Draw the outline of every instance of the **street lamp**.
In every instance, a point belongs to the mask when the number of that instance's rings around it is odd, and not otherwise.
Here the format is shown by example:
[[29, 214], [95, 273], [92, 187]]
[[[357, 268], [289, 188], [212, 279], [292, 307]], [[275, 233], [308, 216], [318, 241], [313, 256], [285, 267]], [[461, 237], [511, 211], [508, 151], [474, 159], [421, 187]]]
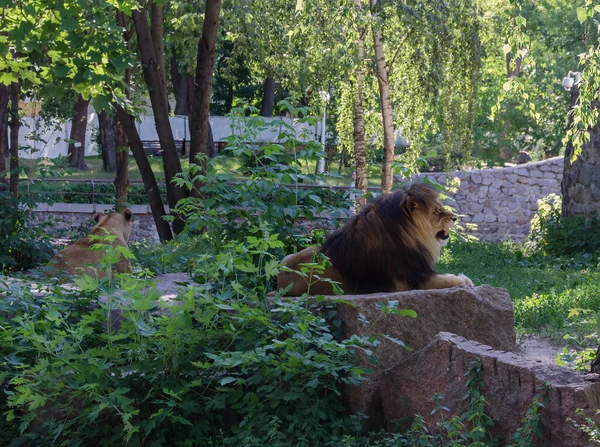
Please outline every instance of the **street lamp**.
[[[323, 101], [322, 125], [321, 128], [321, 142], [323, 151], [325, 152], [325, 145], [326, 123], [326, 110], [327, 102], [329, 101], [330, 97], [329, 93], [325, 91], [320, 91], [320, 95]], [[319, 161], [319, 170], [318, 168], [319, 173], [324, 173], [325, 169], [325, 159], [323, 156]]]
[[579, 72], [575, 72], [569, 71], [567, 75], [567, 77], [563, 78], [562, 84], [563, 88], [567, 91], [570, 91], [574, 85], [576, 85], [580, 83], [581, 73]]

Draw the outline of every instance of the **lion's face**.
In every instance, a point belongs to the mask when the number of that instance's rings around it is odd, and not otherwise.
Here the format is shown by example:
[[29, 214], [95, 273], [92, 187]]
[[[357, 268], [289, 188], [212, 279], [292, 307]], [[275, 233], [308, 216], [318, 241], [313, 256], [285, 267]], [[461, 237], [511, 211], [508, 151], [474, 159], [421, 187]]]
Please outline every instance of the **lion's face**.
[[442, 248], [449, 242], [449, 230], [454, 224], [456, 217], [454, 213], [444, 208], [439, 198], [439, 194], [432, 187], [425, 187], [419, 184], [416, 184], [408, 189], [405, 203], [411, 216], [416, 232], [416, 237], [419, 243], [425, 245], [434, 260], [438, 259]]

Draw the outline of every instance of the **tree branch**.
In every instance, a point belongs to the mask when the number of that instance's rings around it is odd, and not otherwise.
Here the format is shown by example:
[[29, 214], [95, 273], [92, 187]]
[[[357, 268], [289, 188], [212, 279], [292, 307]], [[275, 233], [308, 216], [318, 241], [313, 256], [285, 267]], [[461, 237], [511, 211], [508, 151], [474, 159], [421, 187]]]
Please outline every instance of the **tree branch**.
[[411, 36], [415, 29], [416, 28], [411, 28], [400, 44], [398, 46], [391, 60], [388, 65], [388, 77], [390, 72], [391, 73], [393, 65], [400, 51], [404, 45], [407, 39]]

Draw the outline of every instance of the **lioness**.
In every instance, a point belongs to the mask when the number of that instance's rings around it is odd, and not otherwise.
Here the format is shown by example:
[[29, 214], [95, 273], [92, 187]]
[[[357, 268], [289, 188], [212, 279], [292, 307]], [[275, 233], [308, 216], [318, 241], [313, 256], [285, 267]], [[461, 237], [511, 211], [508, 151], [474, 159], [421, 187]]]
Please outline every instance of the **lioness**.
[[[131, 231], [132, 212], [127, 209], [120, 213], [97, 213], [92, 217], [97, 223], [92, 229], [90, 235], [78, 240], [55, 255], [48, 265], [51, 271], [58, 271], [71, 274], [87, 274], [101, 278], [108, 277], [108, 272], [99, 268], [100, 261], [105, 254], [104, 250], [90, 249], [93, 244], [109, 244], [114, 247], [119, 246], [128, 249], [127, 241]], [[112, 269], [117, 273], [131, 272], [130, 261], [122, 255]]]
[[[442, 206], [436, 189], [427, 184], [415, 183], [391, 194], [381, 196], [366, 206], [341, 228], [329, 235], [321, 247], [312, 247], [285, 257], [282, 261], [282, 265], [297, 271], [301, 270], [303, 264], [314, 262], [315, 256], [320, 253], [328, 257], [331, 263], [320, 276], [340, 283], [340, 287], [347, 294], [447, 288], [460, 285], [473, 287], [473, 282], [465, 275], [439, 274], [433, 269], [442, 249], [449, 240], [449, 231], [457, 217]], [[277, 290], [293, 285], [286, 295], [299, 296], [308, 291], [312, 294], [331, 294], [335, 291], [330, 283], [318, 280], [309, 286], [310, 280], [295, 273], [282, 271], [277, 277]]]

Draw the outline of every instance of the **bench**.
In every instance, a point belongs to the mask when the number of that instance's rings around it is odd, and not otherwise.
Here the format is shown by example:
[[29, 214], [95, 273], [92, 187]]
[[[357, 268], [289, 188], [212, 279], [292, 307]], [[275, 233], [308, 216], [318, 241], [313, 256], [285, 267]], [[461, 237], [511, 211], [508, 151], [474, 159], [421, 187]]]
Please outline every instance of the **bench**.
[[[162, 156], [162, 149], [159, 140], [144, 140], [142, 141], [145, 153], [150, 155], [157, 156]], [[181, 140], [175, 140], [177, 151], [181, 156], [185, 156], [187, 148], [189, 144], [186, 139]], [[227, 142], [223, 141], [215, 141], [213, 144], [214, 150], [214, 154], [222, 152], [227, 144]]]
[[[145, 153], [150, 155], [157, 156], [162, 156], [163, 151], [160, 144], [159, 140], [143, 140], [142, 142]], [[177, 151], [181, 156], [185, 156], [186, 143], [187, 145], [186, 139], [181, 140], [175, 140], [175, 143]]]

